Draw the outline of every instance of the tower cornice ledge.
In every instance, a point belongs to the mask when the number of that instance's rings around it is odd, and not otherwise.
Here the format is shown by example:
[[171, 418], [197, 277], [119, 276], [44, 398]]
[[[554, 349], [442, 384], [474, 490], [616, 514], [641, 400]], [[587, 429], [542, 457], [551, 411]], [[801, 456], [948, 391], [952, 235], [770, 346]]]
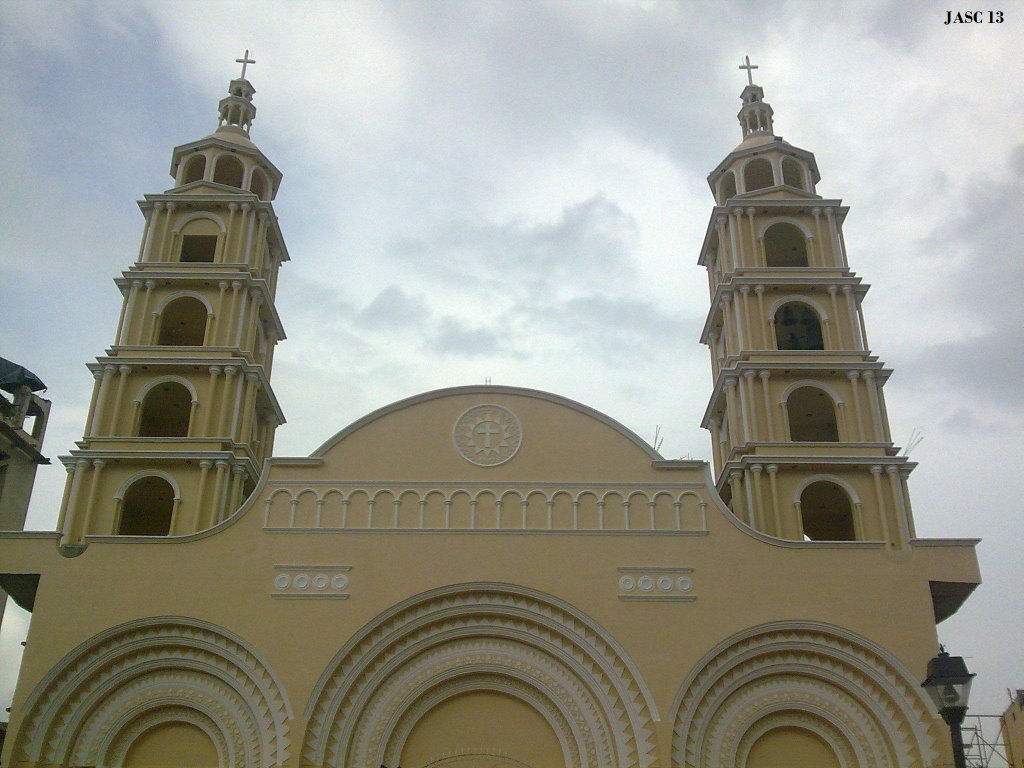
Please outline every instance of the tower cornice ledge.
[[[807, 203], [820, 204], [823, 199], [820, 195], [789, 185], [782, 184], [737, 194], [729, 198], [724, 205], [729, 206], [735, 203], [736, 207], [747, 207], [743, 204], [754, 200], [759, 204], [763, 203], [778, 202], [789, 205], [793, 199], [803, 200]], [[778, 193], [784, 192], [792, 197], [764, 198], [766, 194]]]

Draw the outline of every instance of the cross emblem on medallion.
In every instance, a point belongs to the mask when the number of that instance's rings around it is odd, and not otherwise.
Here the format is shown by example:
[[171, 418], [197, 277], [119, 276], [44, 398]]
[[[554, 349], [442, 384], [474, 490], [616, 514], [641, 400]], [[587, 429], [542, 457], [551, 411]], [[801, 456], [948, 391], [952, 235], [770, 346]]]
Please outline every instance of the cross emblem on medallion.
[[522, 428], [516, 416], [503, 407], [495, 405], [484, 405], [471, 408], [460, 416], [455, 425], [453, 432], [453, 441], [458, 452], [468, 461], [479, 466], [495, 466], [509, 460], [519, 449], [522, 437]]
[[500, 434], [504, 431], [495, 426], [495, 422], [489, 421], [485, 421], [474, 427], [474, 434], [478, 434], [483, 436], [484, 444], [484, 449], [491, 449], [491, 436]]

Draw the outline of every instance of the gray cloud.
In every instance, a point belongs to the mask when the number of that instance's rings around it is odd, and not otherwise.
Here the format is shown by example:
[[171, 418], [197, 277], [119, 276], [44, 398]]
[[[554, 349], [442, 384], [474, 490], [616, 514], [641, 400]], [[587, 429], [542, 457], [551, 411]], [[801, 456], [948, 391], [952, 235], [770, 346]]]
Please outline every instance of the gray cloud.
[[1024, 239], [1024, 144], [1012, 149], [1007, 163], [1012, 177], [1002, 180], [991, 177], [976, 180], [967, 187], [960, 215], [936, 228], [921, 246], [925, 252], [934, 254], [937, 268], [950, 268], [948, 301], [955, 324], [957, 337], [921, 348], [905, 368], [917, 386], [948, 386], [957, 392], [985, 393], [1005, 407], [1024, 412], [1024, 402], [1020, 396], [1024, 354], [1024, 303], [1020, 299], [1020, 288], [1024, 283], [1024, 260], [1005, 256], [1019, 253]]
[[628, 278], [634, 273], [630, 255], [638, 234], [635, 219], [602, 194], [597, 194], [584, 201], [566, 206], [557, 220], [533, 224], [518, 220], [495, 224], [485, 221], [464, 221], [452, 223], [429, 238], [407, 239], [392, 243], [389, 254], [418, 272], [446, 283], [471, 288], [485, 284], [514, 292], [522, 290], [550, 290], [559, 285], [575, 285]]
[[568, 340], [575, 346], [582, 346], [608, 366], [657, 359], [660, 350], [672, 349], [672, 354], [678, 354], [678, 346], [697, 334], [693, 328], [687, 331], [680, 318], [641, 298], [626, 297], [620, 294], [631, 292], [629, 285], [610, 286], [608, 294], [591, 294], [559, 302], [522, 302], [510, 311], [509, 316], [531, 327], [531, 333], [547, 335], [563, 344]]
[[496, 333], [487, 327], [470, 327], [453, 317], [445, 317], [441, 322], [438, 330], [428, 342], [428, 347], [433, 351], [441, 354], [474, 357], [503, 353], [502, 346]]
[[397, 330], [421, 326], [430, 318], [430, 312], [424, 299], [409, 295], [398, 286], [392, 284], [379, 293], [370, 304], [361, 311], [355, 319], [356, 325], [370, 329]]

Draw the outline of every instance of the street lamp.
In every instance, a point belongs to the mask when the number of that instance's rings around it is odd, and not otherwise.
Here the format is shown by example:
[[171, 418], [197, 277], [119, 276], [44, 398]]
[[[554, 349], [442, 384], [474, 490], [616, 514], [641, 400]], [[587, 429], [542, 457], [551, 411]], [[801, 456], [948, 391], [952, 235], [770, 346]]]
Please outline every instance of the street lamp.
[[966, 768], [966, 764], [961, 729], [965, 717], [972, 680], [975, 674], [969, 672], [962, 657], [949, 655], [940, 644], [940, 653], [928, 662], [926, 679], [922, 684], [930, 696], [943, 719], [950, 728], [955, 766], [959, 768]]

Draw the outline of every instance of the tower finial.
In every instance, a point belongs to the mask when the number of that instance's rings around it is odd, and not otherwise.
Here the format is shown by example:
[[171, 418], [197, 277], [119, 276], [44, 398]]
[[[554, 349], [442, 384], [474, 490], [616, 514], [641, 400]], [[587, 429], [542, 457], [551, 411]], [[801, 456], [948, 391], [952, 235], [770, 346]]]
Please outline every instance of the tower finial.
[[[748, 85], [753, 85], [752, 70], [759, 68], [759, 65], [751, 65], [749, 56], [744, 56], [745, 63], [738, 67], [739, 69], [747, 71], [748, 81]], [[245, 54], [248, 55], [248, 50]], [[244, 68], [243, 70], [243, 77], [244, 75]]]
[[247, 65], [256, 62], [249, 57], [250, 52], [247, 48], [243, 57], [235, 60], [242, 65], [241, 75], [229, 83], [228, 96], [222, 99], [219, 104], [219, 111], [218, 132], [236, 132], [248, 137], [251, 124], [255, 118], [256, 108], [252, 101], [255, 90], [251, 83], [246, 79], [246, 73]]
[[255, 60], [249, 58], [250, 51], [247, 48], [242, 58], [234, 60], [238, 63], [242, 64], [242, 68], [241, 72], [240, 79], [245, 79], [246, 75], [246, 68], [248, 64], [252, 63], [256, 63]]
[[749, 56], [744, 56], [744, 63], [737, 68], [747, 71], [748, 83], [741, 94], [743, 105], [737, 117], [740, 121], [744, 140], [753, 135], [774, 136], [772, 116], [773, 112], [771, 107], [764, 99], [764, 92], [761, 86], [754, 84], [752, 76], [752, 70], [760, 66], [751, 64]]

